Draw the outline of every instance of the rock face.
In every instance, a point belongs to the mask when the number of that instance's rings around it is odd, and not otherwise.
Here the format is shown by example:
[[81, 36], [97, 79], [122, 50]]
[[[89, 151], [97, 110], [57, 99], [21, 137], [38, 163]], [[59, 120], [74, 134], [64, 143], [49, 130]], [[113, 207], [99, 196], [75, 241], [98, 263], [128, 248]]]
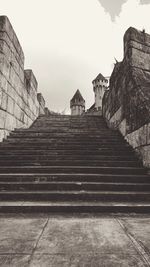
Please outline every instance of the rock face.
[[0, 141], [4, 138], [15, 128], [25, 127], [29, 127], [39, 114], [44, 112], [44, 101], [40, 96], [37, 100], [37, 82], [32, 70], [24, 70], [24, 54], [21, 47], [16, 35], [10, 23], [8, 18], [5, 16], [0, 16]]
[[141, 32], [133, 28], [129, 28], [126, 32], [124, 38], [124, 57], [123, 61], [116, 64], [110, 79], [110, 90], [105, 93], [103, 100], [103, 115], [106, 119], [109, 126], [115, 129], [119, 129], [121, 133], [125, 136], [127, 140], [136, 150], [140, 156], [143, 160], [143, 162], [146, 166], [150, 166], [150, 134], [149, 136], [150, 128], [150, 35], [146, 34], [145, 31]]

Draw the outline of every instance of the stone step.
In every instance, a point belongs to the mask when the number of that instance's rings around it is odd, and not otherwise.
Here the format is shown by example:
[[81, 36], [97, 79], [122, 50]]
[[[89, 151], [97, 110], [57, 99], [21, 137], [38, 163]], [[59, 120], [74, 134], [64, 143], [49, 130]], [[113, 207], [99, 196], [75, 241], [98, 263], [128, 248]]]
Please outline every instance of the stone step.
[[116, 140], [112, 139], [96, 139], [96, 140], [92, 138], [87, 140], [83, 138], [82, 140], [74, 140], [74, 138], [68, 139], [63, 139], [45, 138], [38, 137], [32, 138], [28, 137], [24, 138], [8, 137], [9, 138], [5, 139], [3, 144], [6, 143], [17, 143], [18, 141], [19, 145], [21, 143], [43, 143], [41, 144], [45, 143], [54, 144], [52, 143], [61, 144], [82, 145], [97, 145], [106, 144], [107, 146], [116, 145], [123, 145], [128, 143], [122, 140], [117, 140], [117, 137]]
[[9, 191], [48, 191], [98, 191], [114, 191], [118, 192], [119, 191], [123, 192], [128, 191], [132, 192], [133, 191], [138, 191], [138, 192], [142, 191], [146, 191], [150, 192], [150, 182], [148, 183], [114, 183], [104, 182], [106, 183], [98, 182], [60, 182], [57, 181], [53, 182], [4, 182], [0, 182], [0, 192]]
[[132, 192], [128, 191], [124, 192], [120, 191], [71, 191], [48, 191], [50, 190], [44, 191], [40, 190], [38, 191], [24, 191], [26, 192], [18, 191], [8, 191], [0, 192], [0, 201], [4, 200], [7, 201], [13, 200], [38, 201], [38, 200], [45, 201], [76, 201], [114, 201], [118, 202], [123, 201], [128, 201], [137, 202], [139, 201], [150, 202], [150, 192], [144, 191], [141, 192], [133, 191]]
[[102, 139], [96, 139], [96, 140], [92, 138], [87, 140], [83, 138], [84, 139], [75, 140], [77, 139], [71, 138], [71, 141], [69, 138], [63, 139], [45, 138], [35, 137], [37, 138], [29, 138], [31, 137], [25, 138], [19, 138], [7, 137], [9, 138], [5, 139], [3, 143], [1, 143], [1, 145], [7, 143], [20, 143], [18, 144], [27, 143], [39, 143], [43, 144], [44, 143], [53, 144], [78, 145], [102, 145], [104, 144], [108, 146], [115, 145], [127, 145], [129, 146], [127, 142], [125, 140], [111, 139], [112, 140], [108, 139], [108, 140], [104, 138]]
[[55, 133], [54, 131], [53, 133], [46, 131], [45, 132], [39, 131], [33, 131], [28, 133], [27, 131], [25, 132], [21, 132], [11, 133], [11, 135], [16, 135], [20, 138], [21, 136], [27, 138], [25, 137], [29, 138], [28, 137], [36, 135], [37, 136], [44, 136], [44, 139], [46, 135], [49, 138], [61, 139], [63, 138], [68, 139], [66, 138], [73, 139], [75, 138], [80, 139], [94, 139], [99, 138], [97, 139], [102, 139], [104, 138], [106, 140], [110, 138], [110, 139], [114, 139], [118, 138], [123, 140], [123, 137], [120, 137], [120, 135], [117, 136], [117, 134], [109, 133], [99, 133], [95, 134], [91, 133], [85, 133], [69, 132], [69, 131], [61, 133], [59, 132]]
[[43, 173], [47, 174], [56, 173], [68, 173], [72, 174], [77, 173], [82, 173], [86, 175], [87, 173], [96, 174], [131, 174], [146, 174], [147, 172], [147, 170], [141, 167], [107, 167], [87, 166], [60, 166], [56, 165], [54, 166], [10, 166], [9, 168], [6, 166], [0, 166], [0, 173], [18, 173], [22, 174], [27, 173]]
[[29, 142], [24, 142], [12, 143], [6, 142], [2, 144], [0, 144], [0, 148], [5, 150], [8, 149], [16, 149], [14, 150], [21, 149], [30, 149], [28, 150], [36, 149], [34, 150], [41, 148], [39, 149], [48, 150], [46, 149], [55, 150], [85, 150], [90, 152], [91, 150], [98, 151], [110, 151], [110, 152], [114, 150], [123, 151], [133, 151], [133, 147], [132, 149], [128, 144], [111, 144], [111, 146], [108, 146], [108, 144], [87, 144], [89, 145], [81, 144], [65, 144], [47, 143]]
[[116, 155], [125, 156], [132, 156], [135, 154], [132, 150], [130, 151], [126, 149], [118, 150], [120, 149], [111, 149], [113, 150], [107, 149], [96, 150], [82, 149], [77, 149], [75, 150], [71, 149], [65, 150], [67, 149], [53, 149], [47, 148], [46, 150], [44, 149], [40, 149], [37, 147], [33, 149], [33, 148], [26, 147], [22, 148], [16, 147], [14, 148], [13, 148], [5, 147], [1, 148], [1, 153], [4, 155], [45, 155], [50, 155], [54, 156], [61, 155], [80, 155], [86, 156], [88, 152], [89, 155], [108, 156], [118, 156]]
[[141, 201], [133, 202], [126, 201], [124, 202], [119, 202], [109, 201], [105, 202], [101, 201], [92, 201], [88, 202], [84, 201], [64, 201], [60, 202], [40, 201], [33, 202], [25, 201], [1, 201], [0, 204], [0, 212], [3, 213], [49, 213], [47, 212], [54, 213], [108, 213], [142, 213], [149, 213], [150, 209], [150, 202], [139, 202]]
[[[46, 133], [59, 134], [61, 136], [63, 134], [67, 134], [68, 136], [73, 134], [75, 135], [79, 135], [83, 136], [83, 134], [87, 134], [87, 136], [96, 136], [107, 135], [111, 135], [120, 136], [120, 133], [113, 131], [109, 129], [99, 129], [95, 130], [89, 129], [84, 129], [82, 132], [79, 128], [79, 134], [78, 131], [76, 134], [75, 129], [65, 129], [68, 132], [64, 132], [61, 128], [56, 130], [55, 128], [52, 132], [50, 127], [44, 128], [46, 127], [40, 127], [42, 128], [37, 127], [39, 128], [34, 128], [20, 129], [16, 129], [15, 132], [20, 134], [20, 133], [24, 134], [33, 133]], [[78, 128], [76, 129], [77, 131], [78, 129]]]
[[[61, 154], [55, 155], [41, 155], [39, 152], [39, 155], [35, 154], [36, 153], [31, 154], [27, 153], [29, 154], [15, 154], [15, 160], [45, 160], [50, 161], [55, 160], [59, 161], [63, 160], [68, 161], [66, 160], [78, 161], [82, 160], [80, 161], [86, 160], [91, 162], [96, 160], [97, 161], [125, 161], [132, 162], [136, 161], [137, 162], [141, 165], [141, 163], [139, 160], [139, 159], [132, 155], [119, 155], [114, 156], [108, 155], [109, 156], [99, 155], [92, 155], [88, 154], [82, 155], [59, 155]], [[14, 159], [14, 154], [12, 150], [12, 154], [0, 154], [0, 160], [10, 160]]]
[[53, 173], [49, 174], [43, 173], [38, 173], [34, 172], [36, 173], [28, 173], [24, 174], [24, 173], [19, 174], [5, 173], [0, 173], [0, 182], [38, 182], [36, 183], [43, 182], [87, 182], [116, 183], [150, 183], [150, 175], [140, 174], [142, 175], [136, 174], [131, 174], [133, 175], [125, 174], [92, 174], [86, 173], [88, 174], [80, 173], [73, 174], [65, 173]]
[[108, 152], [113, 154], [114, 152], [118, 152], [118, 153], [122, 152], [126, 153], [130, 152], [133, 153], [133, 149], [129, 146], [127, 145], [122, 146], [114, 145], [110, 147], [109, 147], [105, 145], [93, 146], [89, 146], [73, 145], [75, 146], [69, 145], [52, 145], [54, 146], [47, 144], [35, 144], [33, 143], [29, 145], [30, 144], [18, 144], [20, 143], [14, 144], [8, 144], [6, 143], [0, 146], [1, 152], [8, 150], [8, 151], [12, 150], [16, 151], [19, 150], [23, 151], [24, 150], [33, 150], [31, 151], [42, 150], [47, 152], [50, 151], [62, 151], [67, 152], [68, 150], [74, 152], [72, 151], [77, 151], [80, 153], [81, 151], [81, 153], [85, 151], [89, 153], [94, 152]]
[[86, 136], [78, 137], [76, 136], [75, 140], [74, 137], [75, 136], [67, 136], [69, 137], [63, 136], [62, 137], [56, 136], [52, 136], [48, 133], [44, 134], [40, 133], [39, 134], [33, 133], [27, 135], [23, 134], [20, 135], [15, 133], [11, 133], [7, 138], [8, 139], [15, 140], [19, 141], [23, 139], [28, 140], [28, 139], [31, 140], [31, 139], [36, 140], [41, 140], [45, 139], [50, 140], [56, 142], [54, 141], [61, 142], [67, 142], [65, 141], [72, 142], [109, 142], [127, 142], [122, 138], [124, 137], [112, 136], [108, 136], [94, 137], [90, 137]]
[[80, 166], [90, 166], [88, 165], [95, 166], [101, 166], [108, 167], [106, 166], [112, 167], [116, 166], [125, 167], [136, 167], [143, 166], [141, 165], [143, 164], [138, 161], [112, 161], [114, 160], [107, 161], [97, 160], [99, 161], [94, 160], [90, 161], [81, 159], [79, 160], [62, 160], [60, 161], [56, 159], [57, 160], [40, 160], [22, 159], [24, 160], [18, 159], [16, 161], [16, 157], [15, 159], [10, 159], [4, 160], [0, 159], [0, 166], [54, 166], [55, 164], [61, 166]]

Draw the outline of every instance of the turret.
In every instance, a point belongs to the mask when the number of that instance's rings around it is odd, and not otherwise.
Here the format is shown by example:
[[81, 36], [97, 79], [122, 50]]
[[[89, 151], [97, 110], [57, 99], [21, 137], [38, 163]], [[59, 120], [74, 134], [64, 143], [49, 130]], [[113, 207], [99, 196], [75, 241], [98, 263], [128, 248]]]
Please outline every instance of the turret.
[[108, 80], [100, 73], [93, 81], [92, 83], [93, 85], [93, 90], [95, 94], [95, 108], [98, 110], [102, 110], [102, 99], [104, 94], [107, 89], [108, 84]]
[[80, 115], [84, 113], [85, 109], [85, 101], [82, 96], [79, 90], [77, 90], [70, 102], [71, 114], [72, 115]]

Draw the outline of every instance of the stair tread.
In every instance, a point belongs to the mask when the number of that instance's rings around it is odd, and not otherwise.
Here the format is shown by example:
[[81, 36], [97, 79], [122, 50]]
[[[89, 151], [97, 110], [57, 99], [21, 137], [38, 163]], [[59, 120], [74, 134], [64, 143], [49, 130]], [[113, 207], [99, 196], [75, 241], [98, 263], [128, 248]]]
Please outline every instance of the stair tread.
[[17, 190], [10, 191], [6, 190], [8, 191], [0, 191], [0, 195], [3, 194], [9, 194], [7, 195], [13, 194], [17, 195], [18, 194], [45, 194], [43, 195], [50, 194], [63, 194], [67, 195], [71, 194], [71, 195], [75, 194], [77, 195], [82, 194], [91, 195], [89, 194], [98, 195], [111, 195], [109, 194], [116, 195], [114, 194], [121, 195], [144, 195], [149, 195], [150, 193], [150, 191], [117, 191], [98, 191], [100, 190], [95, 191], [91, 191], [81, 190], [71, 191], [69, 192], [65, 190], [60, 190], [62, 191], [56, 190], [45, 190], [27, 191], [15, 191]]
[[105, 207], [110, 206], [119, 206], [121, 207], [126, 206], [137, 207], [135, 206], [141, 207], [143, 206], [150, 207], [150, 202], [126, 202], [116, 202], [110, 201], [112, 202], [106, 201], [108, 202], [96, 201], [59, 201], [61, 202], [55, 201], [42, 201], [38, 200], [40, 201], [0, 201], [0, 207], [7, 206], [63, 206], [85, 206], [101, 206]]
[[[48, 168], [53, 169], [60, 168], [69, 169], [73, 168], [74, 169], [79, 169], [77, 168], [84, 169], [131, 169], [142, 170], [146, 170], [142, 167], [119, 167], [121, 166], [113, 167], [97, 166], [83, 166], [81, 165], [77, 166], [71, 165], [73, 166], [67, 165], [69, 166], [64, 165], [66, 166], [59, 165], [51, 166], [32, 166], [28, 165], [26, 166], [9, 166], [10, 169], [15, 169], [16, 167], [22, 169], [28, 168], [32, 169], [30, 168], [39, 169], [37, 168], [46, 169]], [[7, 166], [0, 166], [0, 169], [7, 168]]]
[[67, 185], [71, 184], [80, 185], [123, 185], [121, 186], [126, 185], [131, 185], [129, 186], [134, 185], [132, 186], [136, 185], [138, 186], [145, 185], [146, 186], [150, 185], [150, 181], [149, 183], [137, 183], [139, 182], [134, 183], [130, 182], [132, 183], [121, 182], [123, 183], [115, 182], [83, 182], [69, 181], [65, 182], [67, 181], [54, 181], [56, 182], [52, 181], [45, 182], [43, 181], [28, 182], [22, 181], [24, 182], [0, 182], [0, 185], [31, 185], [42, 184], [49, 185], [49, 184], [51, 185], [56, 184], [61, 185], [65, 184]]
[[124, 174], [126, 175], [122, 174], [99, 174], [95, 173], [93, 174], [89, 173], [83, 174], [85, 173], [77, 173], [73, 174], [65, 173], [56, 173], [58, 172], [48, 174], [46, 173], [31, 173], [29, 172], [24, 174], [22, 173], [0, 173], [0, 177], [3, 176], [17, 176], [21, 175], [26, 176], [34, 176], [41, 177], [46, 176], [44, 177], [49, 176], [76, 176], [74, 177], [83, 176], [89, 176], [94, 177], [92, 176], [99, 177], [111, 177], [109, 176], [116, 177], [137, 177], [140, 178], [138, 177], [148, 178], [146, 177], [150, 178], [150, 175], [146, 174]]

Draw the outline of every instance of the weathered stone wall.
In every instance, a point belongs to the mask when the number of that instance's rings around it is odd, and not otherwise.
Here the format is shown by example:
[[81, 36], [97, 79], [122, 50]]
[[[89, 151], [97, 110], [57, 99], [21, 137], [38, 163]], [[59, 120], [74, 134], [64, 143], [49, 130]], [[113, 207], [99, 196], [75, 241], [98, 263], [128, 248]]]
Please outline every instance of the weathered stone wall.
[[44, 112], [45, 102], [41, 94], [37, 95], [37, 82], [32, 70], [24, 70], [24, 54], [21, 47], [16, 35], [10, 23], [8, 18], [5, 16], [0, 16], [0, 142], [4, 138], [15, 128], [25, 127], [29, 127], [39, 114]]
[[116, 64], [110, 79], [110, 89], [105, 94], [103, 100], [103, 114], [110, 128], [119, 129], [122, 134], [137, 152], [142, 159], [145, 166], [150, 167], [150, 35], [146, 34], [145, 32], [141, 32], [133, 28], [129, 28], [125, 34], [124, 39], [124, 58], [122, 62]]

